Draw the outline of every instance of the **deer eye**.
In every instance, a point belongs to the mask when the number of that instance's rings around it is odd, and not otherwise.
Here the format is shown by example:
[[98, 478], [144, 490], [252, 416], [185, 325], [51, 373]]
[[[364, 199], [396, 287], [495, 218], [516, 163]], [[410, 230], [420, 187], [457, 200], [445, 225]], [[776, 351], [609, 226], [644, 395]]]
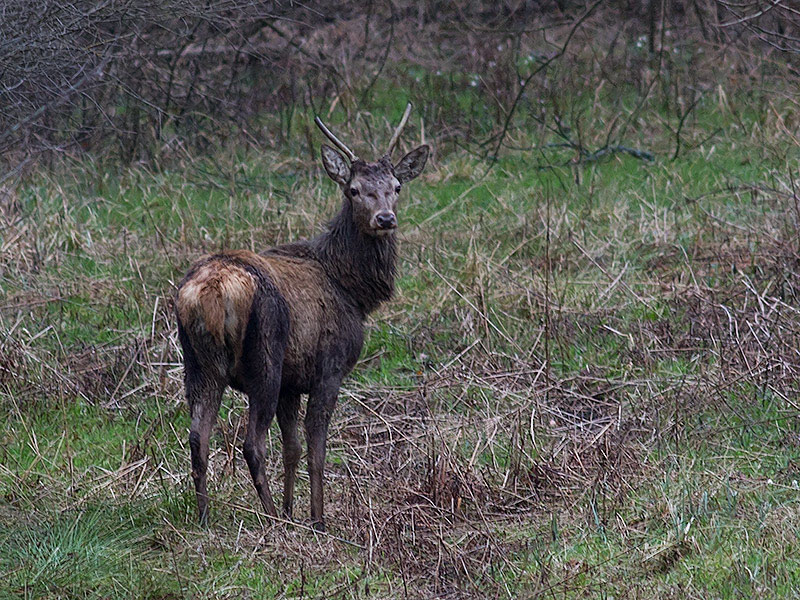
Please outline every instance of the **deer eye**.
[[354, 197], [359, 195], [359, 191], [358, 189], [353, 187], [354, 188], [350, 188], [350, 195]]
[[397, 185], [395, 188], [395, 192], [399, 194], [401, 190], [401, 185]]

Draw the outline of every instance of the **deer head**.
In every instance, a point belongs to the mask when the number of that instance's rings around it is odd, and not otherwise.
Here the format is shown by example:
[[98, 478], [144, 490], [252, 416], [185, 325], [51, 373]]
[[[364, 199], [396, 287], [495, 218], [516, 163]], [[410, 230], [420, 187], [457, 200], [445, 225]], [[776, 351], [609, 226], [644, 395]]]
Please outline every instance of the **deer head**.
[[353, 217], [358, 227], [363, 233], [374, 236], [391, 235], [396, 229], [398, 224], [396, 213], [398, 198], [403, 184], [416, 178], [422, 171], [426, 163], [430, 149], [428, 145], [422, 145], [412, 150], [395, 164], [392, 163], [391, 154], [408, 119], [412, 107], [409, 102], [401, 121], [394, 133], [385, 154], [375, 162], [367, 162], [360, 159], [324, 125], [318, 116], [314, 121], [325, 135], [342, 153], [327, 145], [321, 147], [322, 162], [328, 175], [340, 186], [347, 202], [351, 204]]

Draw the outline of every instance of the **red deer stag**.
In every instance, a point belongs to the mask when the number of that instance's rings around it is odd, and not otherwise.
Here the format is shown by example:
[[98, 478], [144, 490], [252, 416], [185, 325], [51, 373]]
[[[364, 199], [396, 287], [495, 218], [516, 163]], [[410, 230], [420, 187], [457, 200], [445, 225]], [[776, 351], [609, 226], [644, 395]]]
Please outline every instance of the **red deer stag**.
[[409, 104], [384, 156], [372, 164], [359, 159], [316, 118], [316, 124], [347, 158], [326, 144], [321, 147], [322, 162], [328, 175], [340, 186], [343, 194], [342, 208], [324, 233], [314, 238], [275, 247], [258, 254], [246, 250], [228, 251], [204, 257], [194, 264], [178, 286], [176, 305], [179, 339], [183, 349], [186, 397], [192, 414], [189, 442], [199, 518], [205, 524], [208, 513], [207, 471], [210, 436], [226, 385], [248, 395], [249, 417], [243, 453], [263, 508], [270, 516], [277, 516], [265, 472], [266, 432], [276, 413], [282, 437], [284, 470], [283, 513], [291, 518], [296, 469], [302, 452], [297, 430], [300, 395], [308, 394], [305, 422], [311, 492], [311, 523], [317, 530], [324, 530], [323, 503], [323, 477], [327, 431], [342, 380], [353, 369], [362, 348], [364, 317], [393, 295], [396, 265], [396, 210], [401, 186], [421, 174], [430, 152], [427, 145], [418, 146], [393, 165], [390, 156], [412, 109]]

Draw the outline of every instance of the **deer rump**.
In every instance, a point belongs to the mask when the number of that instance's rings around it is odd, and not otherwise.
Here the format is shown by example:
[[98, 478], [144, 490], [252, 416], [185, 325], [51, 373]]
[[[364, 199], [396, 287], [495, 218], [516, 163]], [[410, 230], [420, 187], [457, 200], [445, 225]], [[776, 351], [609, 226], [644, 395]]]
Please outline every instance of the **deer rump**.
[[234, 251], [212, 255], [196, 263], [179, 285], [176, 301], [179, 335], [184, 346], [191, 350], [187, 368], [198, 368], [197, 373], [211, 372], [239, 391], [246, 391], [245, 384], [252, 370], [262, 368], [257, 362], [270, 363], [281, 370], [274, 375], [281, 379], [280, 392], [308, 393], [332, 361], [349, 371], [357, 360], [363, 340], [361, 317], [356, 309], [342, 299], [317, 261], [282, 255], [264, 256], [246, 251]]

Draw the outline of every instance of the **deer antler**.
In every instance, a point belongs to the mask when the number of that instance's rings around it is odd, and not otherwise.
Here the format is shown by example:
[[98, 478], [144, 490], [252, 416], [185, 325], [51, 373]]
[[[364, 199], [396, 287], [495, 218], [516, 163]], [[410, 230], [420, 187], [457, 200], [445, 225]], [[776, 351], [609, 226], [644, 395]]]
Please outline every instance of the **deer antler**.
[[327, 138], [345, 154], [351, 163], [357, 160], [356, 155], [341, 141], [327, 128], [318, 116], [313, 120]]
[[403, 129], [407, 122], [412, 109], [412, 104], [409, 102], [406, 107], [404, 114], [390, 141], [386, 154], [390, 156], [398, 140]]

